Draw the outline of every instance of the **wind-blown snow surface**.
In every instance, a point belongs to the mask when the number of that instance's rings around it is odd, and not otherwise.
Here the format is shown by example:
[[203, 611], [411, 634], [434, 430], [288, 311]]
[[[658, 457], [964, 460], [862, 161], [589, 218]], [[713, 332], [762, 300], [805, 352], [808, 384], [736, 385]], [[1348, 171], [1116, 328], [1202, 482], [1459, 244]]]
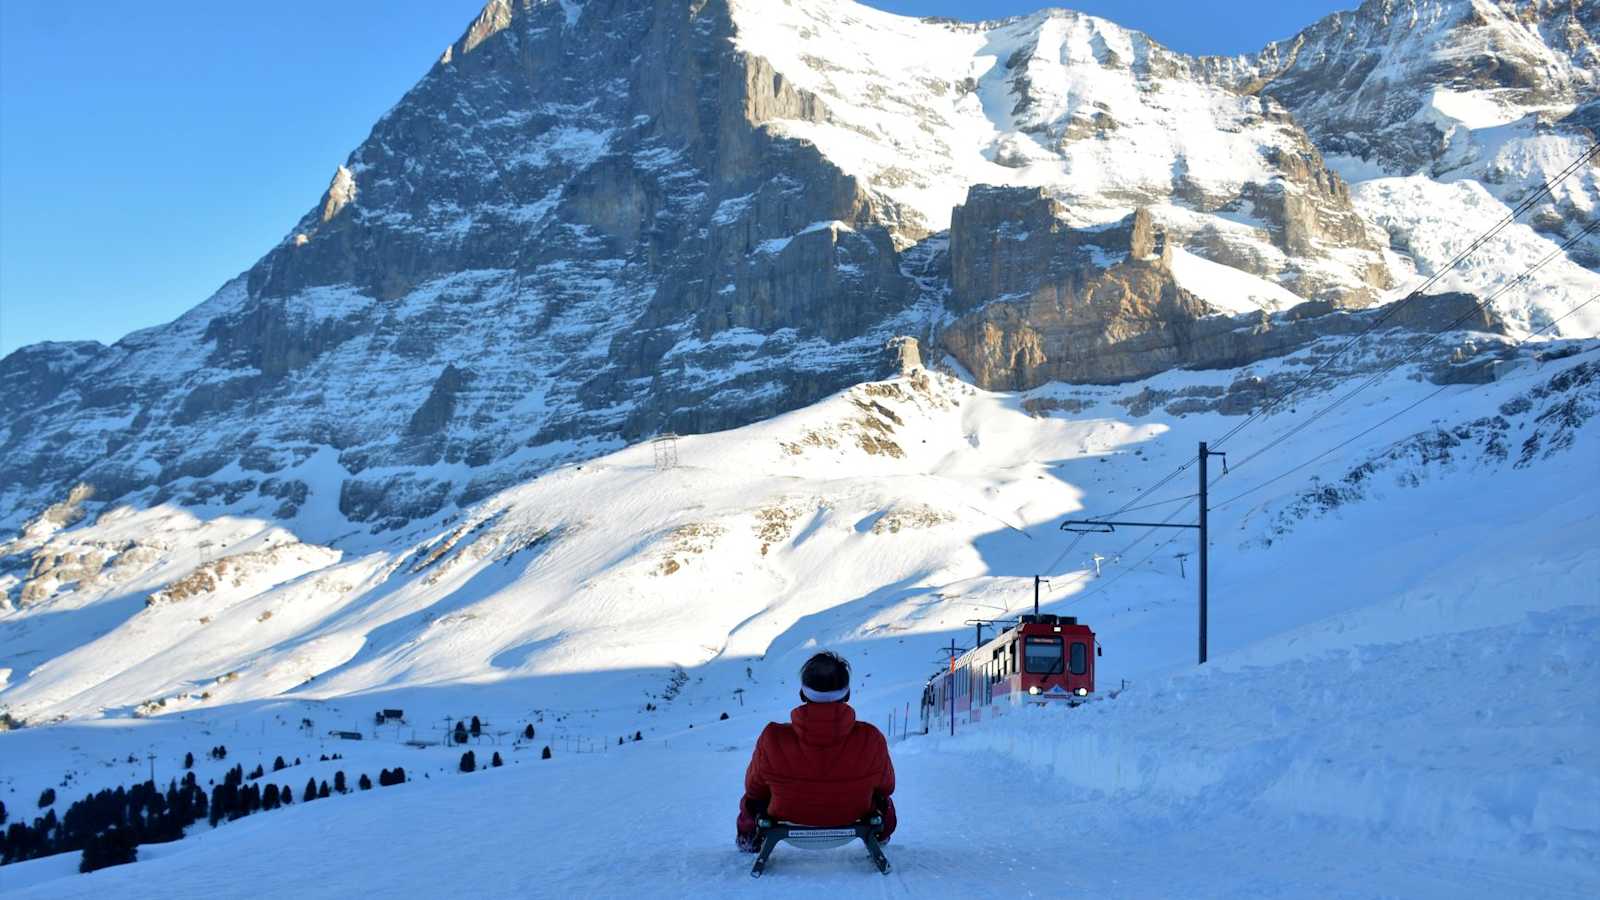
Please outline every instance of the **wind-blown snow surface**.
[[[32, 896], [224, 896], [271, 873], [274, 889], [321, 897], [391, 880], [423, 894], [692, 896], [749, 885], [729, 832], [744, 757], [762, 722], [785, 715], [800, 662], [818, 647], [836, 647], [854, 661], [860, 715], [899, 732], [942, 643], [971, 640], [964, 620], [1025, 610], [1034, 571], [1054, 577], [1045, 610], [1079, 615], [1102, 636], [1101, 687], [1128, 687], [1113, 701], [897, 742], [904, 826], [892, 845], [898, 873], [885, 883], [849, 853], [781, 855], [762, 891], [950, 895], [1008, 879], [1037, 896], [1082, 891], [1117, 896], [1589, 895], [1600, 885], [1593, 793], [1600, 784], [1600, 714], [1593, 647], [1600, 628], [1596, 409], [1600, 346], [1517, 357], [1497, 383], [1453, 387], [1407, 412], [1436, 387], [1399, 371], [1265, 455], [1243, 459], [1336, 396], [1316, 387], [1226, 443], [1236, 468], [1213, 488], [1212, 665], [1194, 671], [1193, 587], [1171, 556], [1189, 546], [1131, 533], [1090, 538], [1063, 561], [1062, 517], [1113, 510], [1239, 420], [1207, 411], [1179, 416], [1138, 405], [1154, 395], [1203, 397], [1239, 377], [1300, 369], [1298, 357], [1235, 373], [1173, 373], [1133, 386], [990, 394], [931, 372], [856, 388], [811, 408], [734, 431], [679, 440], [679, 467], [657, 472], [650, 446], [633, 447], [503, 493], [396, 549], [349, 539], [333, 554], [261, 523], [160, 510], [118, 513], [41, 538], [44, 554], [112, 552], [99, 571], [0, 618], [0, 700], [21, 720], [69, 722], [0, 735], [0, 795], [16, 818], [69, 772], [61, 805], [92, 789], [142, 779], [151, 752], [164, 782], [184, 752], [227, 743], [229, 760], [199, 763], [203, 780], [234, 764], [342, 752], [345, 760], [294, 767], [289, 783], [405, 765], [415, 783], [253, 816], [145, 853], [146, 863], [77, 878], [71, 860], [45, 859], [0, 869], [0, 887]], [[509, 768], [470, 776], [453, 773], [458, 749], [405, 747], [402, 738], [437, 739], [445, 715], [489, 720]], [[1246, 495], [1255, 486], [1368, 427], [1374, 429], [1340, 452]], [[472, 866], [425, 823], [444, 819], [474, 852]], [[373, 711], [403, 706], [411, 725], [373, 729]], [[329, 739], [332, 728], [366, 732], [360, 744]], [[525, 722], [540, 730], [532, 744], [512, 740]], [[1151, 500], [1189, 493], [1184, 476]], [[1096, 581], [1088, 555], [1108, 556]]]

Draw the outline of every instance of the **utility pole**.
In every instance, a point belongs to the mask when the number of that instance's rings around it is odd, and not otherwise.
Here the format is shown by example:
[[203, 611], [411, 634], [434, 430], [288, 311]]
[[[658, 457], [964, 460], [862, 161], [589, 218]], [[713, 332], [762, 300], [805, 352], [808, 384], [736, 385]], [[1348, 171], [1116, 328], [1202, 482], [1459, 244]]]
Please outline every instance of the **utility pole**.
[[[946, 693], [950, 714], [950, 737], [955, 735], [955, 667], [958, 651], [954, 638], [952, 638], [950, 647], [949, 668], [949, 688]], [[1036, 588], [1036, 597], [1037, 593], [1038, 576], [1035, 576]]]
[[1178, 560], [1180, 564], [1180, 577], [1186, 581], [1186, 569], [1185, 562], [1189, 554], [1185, 552], [1186, 553], [1179, 553], [1174, 555], [1174, 558]]
[[1198, 454], [1199, 474], [1199, 600], [1198, 623], [1198, 652], [1199, 664], [1204, 664], [1208, 657], [1208, 503], [1207, 466], [1210, 453], [1206, 442], [1200, 442]]
[[148, 754], [148, 759], [150, 762], [150, 781], [153, 786], [155, 785], [155, 761], [157, 757], [153, 751]]
[[1095, 577], [1097, 578], [1101, 577], [1101, 563], [1107, 558], [1096, 552], [1090, 557], [1095, 570]]
[[1038, 575], [1034, 575], [1034, 615], [1036, 620], [1039, 614], [1040, 598], [1040, 584], [1050, 584], [1049, 580], [1045, 579]]
[[1224, 474], [1227, 474], [1226, 453], [1209, 450], [1206, 441], [1198, 444], [1199, 502], [1198, 523], [1142, 522], [1099, 520], [1067, 520], [1060, 525], [1061, 530], [1077, 533], [1113, 533], [1117, 527], [1180, 528], [1196, 529], [1199, 533], [1198, 660], [1200, 665], [1206, 663], [1208, 658], [1208, 502], [1207, 465], [1210, 456], [1224, 457]]

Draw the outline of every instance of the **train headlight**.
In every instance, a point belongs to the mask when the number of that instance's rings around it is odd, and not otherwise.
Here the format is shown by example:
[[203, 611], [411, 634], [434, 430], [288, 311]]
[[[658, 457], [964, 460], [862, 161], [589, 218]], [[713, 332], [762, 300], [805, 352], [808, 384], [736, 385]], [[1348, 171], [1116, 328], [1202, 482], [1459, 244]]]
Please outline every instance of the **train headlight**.
[[1081, 687], [1076, 690], [1077, 695], [1081, 697], [1087, 696], [1089, 692], [1086, 688]]
[[1028, 687], [1028, 693], [1031, 695], [1037, 695], [1041, 693], [1041, 689], [1037, 685]]

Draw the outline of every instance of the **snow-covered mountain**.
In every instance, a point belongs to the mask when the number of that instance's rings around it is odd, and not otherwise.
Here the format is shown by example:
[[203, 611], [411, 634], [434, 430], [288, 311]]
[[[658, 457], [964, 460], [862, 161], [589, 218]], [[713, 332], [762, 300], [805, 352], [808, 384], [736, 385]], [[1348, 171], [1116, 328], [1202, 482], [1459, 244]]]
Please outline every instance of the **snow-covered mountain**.
[[[1345, 327], [1339, 311], [1401, 296], [1505, 214], [1525, 188], [1591, 143], [1593, 4], [1371, 3], [1248, 59], [1192, 59], [1104, 20], [1059, 10], [979, 25], [895, 17], [843, 0], [571, 3], [495, 0], [336, 171], [326, 193], [257, 265], [180, 319], [115, 343], [27, 346], [0, 362], [0, 523], [14, 528], [83, 482], [98, 503], [227, 502], [252, 515], [290, 518], [306, 508], [338, 507], [316, 539], [448, 515], [542, 472], [664, 430], [699, 432], [751, 422], [894, 370], [881, 348], [895, 334], [920, 337], [931, 360], [948, 352], [986, 388], [1128, 381], [1178, 366], [1238, 366]], [[1594, 218], [1592, 165], [1435, 288], [1485, 297]], [[1600, 286], [1579, 244], [1495, 299], [1496, 328], [1515, 333], [1545, 325]], [[1588, 311], [1562, 323], [1564, 335], [1597, 334], [1600, 322]], [[1439, 108], [1499, 111], [1447, 124]], [[1421, 175], [1414, 147], [1444, 141]], [[1509, 87], [1473, 76], [1490, 59]]]
[[[998, 870], [1045, 894], [1085, 877], [1111, 895], [1171, 895], [1173, 859], [1220, 875], [1207, 895], [1338, 895], [1362, 877], [1380, 894], [1472, 894], [1486, 869], [1537, 896], [1594, 887], [1594, 812], [1573, 800], [1600, 783], [1593, 690], [1600, 394], [1600, 274], [1594, 272], [1596, 3], [1375, 0], [1244, 58], [1186, 57], [1106, 20], [1061, 10], [981, 24], [891, 16], [846, 0], [494, 0], [333, 175], [327, 192], [260, 262], [178, 320], [117, 342], [27, 346], [0, 364], [0, 731], [0, 800], [18, 817], [46, 786], [76, 794], [126, 783], [224, 740], [237, 758], [304, 757], [313, 778], [332, 777], [334, 750], [372, 773], [401, 762], [427, 781], [229, 824], [146, 855], [141, 865], [74, 881], [57, 858], [6, 866], [0, 890], [200, 893], [215, 867], [243, 873], [263, 845], [359, 830], [365, 843], [291, 874], [296, 894], [331, 895], [390, 876], [434, 895], [464, 888], [412, 847], [402, 825], [517, 798], [536, 826], [495, 828], [486, 846], [546, 846], [603, 813], [612, 839], [645, 849], [657, 881], [612, 878], [599, 894], [682, 896], [732, 887], [721, 828], [697, 812], [733, 791], [755, 724], [784, 715], [800, 661], [822, 645], [851, 657], [862, 715], [903, 727], [939, 646], [1031, 604], [1034, 573], [1049, 576], [1044, 609], [1083, 617], [1107, 646], [1098, 673], [1116, 700], [896, 748], [910, 812], [900, 849], [907, 894], [977, 893]], [[1133, 530], [1066, 540], [1057, 525], [1071, 514], [1193, 515], [1193, 459], [1199, 440], [1230, 453], [1212, 487], [1212, 664], [1195, 673], [1190, 533]], [[459, 748], [428, 746], [440, 721], [481, 714], [498, 728], [538, 725], [538, 742], [504, 734], [507, 769], [445, 787]], [[1106, 852], [1018, 862], [1007, 847], [1057, 820], [1011, 815], [1042, 797], [1080, 812]], [[504, 862], [480, 868], [493, 895], [573, 894], [600, 862], [585, 846], [535, 881]], [[1224, 873], [1191, 824], [1216, 822], [1228, 847], [1281, 846], [1283, 861], [1234, 850]], [[630, 816], [554, 801], [551, 794], [660, 801]], [[372, 727], [383, 707], [404, 708], [406, 728]], [[972, 844], [1001, 849], [956, 868], [949, 858]], [[548, 770], [530, 757], [544, 741], [559, 749]]]

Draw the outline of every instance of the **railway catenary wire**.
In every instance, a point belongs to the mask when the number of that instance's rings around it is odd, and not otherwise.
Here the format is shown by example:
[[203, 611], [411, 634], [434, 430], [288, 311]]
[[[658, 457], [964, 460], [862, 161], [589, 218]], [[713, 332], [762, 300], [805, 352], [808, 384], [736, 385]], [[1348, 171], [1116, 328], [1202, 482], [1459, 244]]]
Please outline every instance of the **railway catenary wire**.
[[[1209, 446], [1214, 449], [1269, 413], [1290, 398], [1328, 365], [1385, 322], [1406, 304], [1412, 301], [1454, 269], [1547, 196], [1553, 196], [1553, 188], [1578, 171], [1600, 151], [1600, 142], [1596, 142], [1543, 184], [1443, 266], [1400, 300], [1386, 308], [1365, 328], [1353, 335], [1336, 350], [1299, 378], [1285, 391], [1269, 400], [1260, 408], [1232, 427], [1218, 439], [1209, 442]], [[1135, 509], [1143, 509], [1185, 499], [1181, 497], [1140, 505], [1136, 505], [1196, 464], [1197, 459], [1190, 459], [1142, 491], [1129, 502], [1101, 518], [1110, 518]], [[1480, 306], [1459, 319], [1442, 333], [1447, 333], [1462, 321], [1474, 314], [1485, 304], [1524, 280], [1552, 258], [1595, 230], [1595, 222], [1591, 226], [1526, 272], [1502, 287]], [[1043, 571], [1052, 573], [1081, 543], [1086, 536], [1078, 533], [1067, 546]], [[1050, 592], [1054, 593], [1086, 578], [1088, 574], [1087, 569], [1076, 577], [1050, 587]], [[1117, 555], [1121, 556], [1157, 530], [1152, 527]], [[1227, 468], [1208, 484], [1208, 488], [1231, 472], [1237, 465]], [[1176, 536], [1165, 541], [1140, 562], [1146, 561], [1163, 547], [1176, 540]], [[1091, 593], [1097, 593], [1120, 577], [1120, 573]], [[1186, 503], [1179, 512], [1191, 505]], [[1260, 455], [1258, 450], [1250, 459]]]
[[[1437, 389], [1345, 440], [1320, 452], [1289, 469], [1259, 484], [1233, 495], [1211, 507], [1213, 511], [1266, 487], [1314, 463], [1318, 460], [1348, 445], [1440, 395], [1454, 385], [1441, 385]], [[1076, 603], [1106, 591], [1125, 575], [1141, 567], [1182, 535], [1175, 535], [1164, 540], [1138, 561], [1122, 568], [1113, 576], [1089, 591], [1074, 598]], [[1520, 347], [1582, 309], [1600, 300], [1600, 294], [1596, 294], [1520, 340], [1513, 346]], [[1124, 555], [1142, 540], [1154, 534], [1155, 529], [1151, 529], [1116, 555]]]
[[[1320, 452], [1285, 471], [1254, 486], [1231, 496], [1213, 505], [1211, 509], [1219, 509], [1262, 489], [1312, 464], [1331, 453], [1339, 450], [1441, 394], [1455, 385], [1446, 384], [1345, 440]], [[1521, 340], [1514, 346], [1521, 347], [1529, 340], [1554, 327], [1565, 319], [1600, 299], [1600, 294], [1596, 294]]]
[[[1530, 278], [1542, 267], [1561, 255], [1585, 237], [1600, 230], [1600, 220], [1596, 220], [1512, 280], [1503, 285], [1454, 320], [1444, 329], [1429, 336], [1409, 352], [1375, 372], [1352, 389], [1302, 421], [1296, 423], [1231, 466], [1229, 471], [1236, 471], [1305, 429], [1356, 395], [1378, 383], [1397, 368], [1413, 360], [1425, 349], [1444, 335], [1452, 332], [1471, 317], [1487, 310], [1493, 301]], [[1208, 483], [1209, 488], [1225, 477], [1225, 473]], [[1566, 313], [1562, 318], [1577, 310], [1581, 305]]]
[[[1208, 445], [1213, 448], [1219, 447], [1290, 398], [1328, 365], [1387, 320], [1404, 305], [1419, 296], [1543, 199], [1553, 194], [1554, 187], [1576, 172], [1600, 151], [1600, 142], [1596, 142], [1521, 202], [1420, 285], [1375, 318], [1373, 322], [1347, 340], [1339, 348], [1301, 376], [1284, 392], [1268, 400], [1264, 405]], [[1142, 491], [1129, 502], [1103, 517], [1113, 517], [1128, 511], [1177, 501], [1160, 501], [1142, 506], [1136, 505], [1192, 467], [1198, 460], [1190, 459]], [[1052, 573], [1081, 543], [1085, 536], [1079, 533], [1068, 545], [1044, 570]], [[1087, 571], [1050, 589], [1051, 594], [1088, 576]]]
[[1213, 449], [1221, 447], [1224, 443], [1289, 399], [1332, 362], [1388, 320], [1403, 307], [1417, 298], [1509, 226], [1546, 196], [1552, 196], [1554, 187], [1578, 171], [1600, 151], [1600, 142], [1596, 142], [1488, 229], [1476, 238], [1450, 260], [1400, 300], [1388, 306], [1365, 328], [1353, 335], [1332, 354], [1302, 375], [1282, 394], [1272, 399], [1209, 444]]

